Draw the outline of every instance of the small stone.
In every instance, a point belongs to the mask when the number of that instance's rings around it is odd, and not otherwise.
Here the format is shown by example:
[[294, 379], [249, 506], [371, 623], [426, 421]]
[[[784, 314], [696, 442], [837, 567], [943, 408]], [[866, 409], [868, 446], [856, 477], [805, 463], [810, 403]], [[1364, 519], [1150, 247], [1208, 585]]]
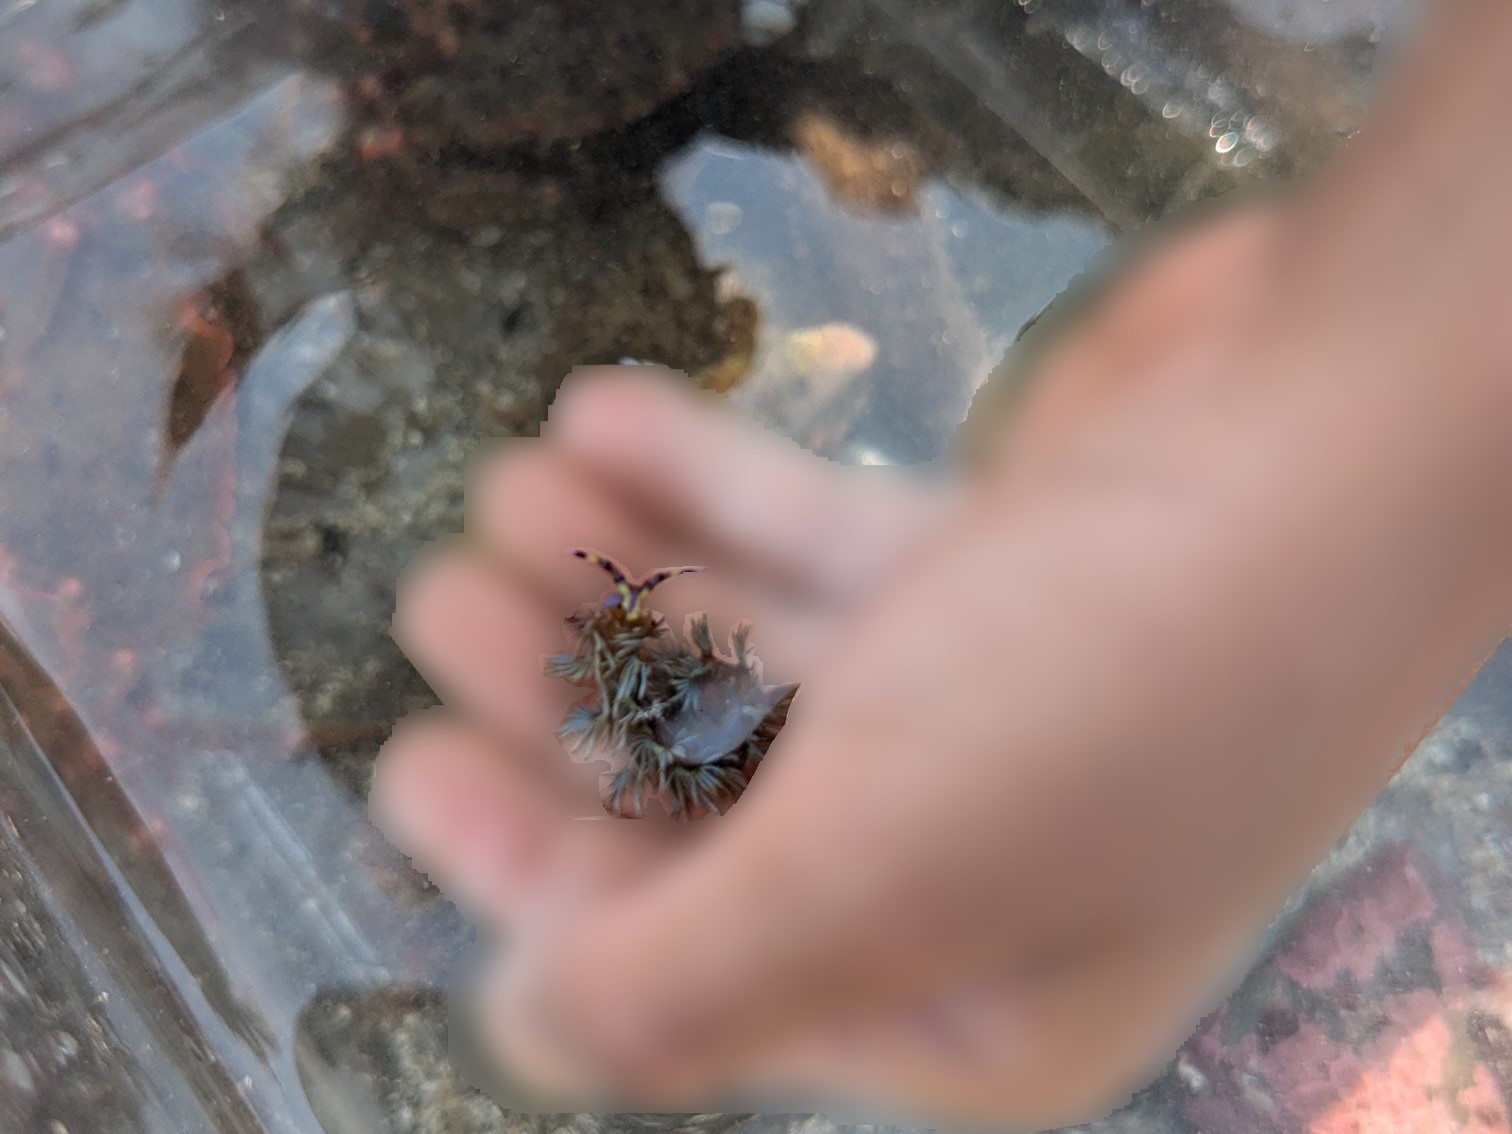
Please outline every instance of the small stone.
[[804, 0], [745, 0], [742, 10], [742, 21], [744, 36], [747, 42], [754, 46], [765, 46], [792, 32], [797, 25], [798, 9]]
[[874, 363], [878, 353], [878, 345], [875, 339], [859, 328], [847, 323], [831, 323], [820, 326], [801, 329], [790, 334], [782, 346], [788, 362], [799, 373], [850, 377], [865, 371]]
[[728, 235], [739, 226], [743, 218], [743, 211], [738, 204], [728, 201], [718, 201], [710, 204], [705, 211], [710, 231], [717, 235]]
[[52, 1055], [59, 1068], [66, 1067], [79, 1054], [79, 1044], [76, 1038], [67, 1031], [59, 1030], [51, 1036]]

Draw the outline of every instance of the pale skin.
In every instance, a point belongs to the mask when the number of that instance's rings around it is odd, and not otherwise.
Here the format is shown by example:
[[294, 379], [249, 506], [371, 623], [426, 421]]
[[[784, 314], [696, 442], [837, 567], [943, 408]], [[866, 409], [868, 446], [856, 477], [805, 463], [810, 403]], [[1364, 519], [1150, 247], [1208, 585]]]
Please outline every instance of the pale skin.
[[[510, 944], [482, 1006], [492, 1050], [516, 1077], [565, 1106], [604, 1096], [623, 1109], [690, 1111], [738, 1094], [857, 1101], [885, 1117], [1046, 1127], [1105, 1114], [1151, 1076], [1223, 991], [1281, 901], [1369, 802], [1502, 638], [1512, 615], [1512, 263], [1512, 152], [1475, 146], [1475, 131], [1512, 102], [1506, 6], [1451, 0], [1365, 134], [1326, 176], [1286, 198], [1207, 221], [1165, 244], [1045, 358], [989, 469], [940, 493], [870, 469], [844, 470], [746, 426], [723, 404], [658, 371], [584, 371], [567, 381], [539, 441], [515, 444], [481, 462], [470, 490], [467, 537], [434, 550], [405, 576], [394, 632], [448, 707], [403, 723], [381, 757], [371, 804], [376, 822], [473, 917], [507, 932]], [[595, 774], [569, 765], [552, 736], [571, 691], [540, 676], [541, 657], [562, 647], [561, 616], [603, 591], [603, 576], [562, 554], [575, 545], [604, 549], [636, 572], [691, 562], [710, 566], [655, 592], [669, 619], [706, 609], [718, 628], [749, 617], [770, 679], [804, 682], [787, 726], [749, 791], [725, 818], [678, 827], [646, 820], [577, 821], [601, 813]]]

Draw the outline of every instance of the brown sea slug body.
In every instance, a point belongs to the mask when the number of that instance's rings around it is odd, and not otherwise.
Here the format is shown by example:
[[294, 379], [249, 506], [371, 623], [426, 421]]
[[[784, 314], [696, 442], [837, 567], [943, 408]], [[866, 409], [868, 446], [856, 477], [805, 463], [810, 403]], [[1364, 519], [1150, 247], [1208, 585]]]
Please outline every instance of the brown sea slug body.
[[650, 591], [667, 579], [702, 568], [665, 568], [634, 581], [609, 559], [595, 552], [576, 549], [572, 554], [604, 569], [615, 585], [611, 593], [566, 619], [572, 651], [551, 657], [546, 664], [547, 672], [591, 691], [588, 697], [570, 710], [558, 733], [571, 752], [589, 752], [619, 765], [606, 788], [605, 807], [615, 815], [643, 815], [647, 799], [658, 799], [674, 819], [725, 811], [743, 791], [783, 724], [797, 685], [765, 686], [748, 642], [749, 626], [741, 623], [731, 635], [729, 655], [715, 650], [706, 616], [691, 618], [684, 636], [676, 635], [646, 601]]

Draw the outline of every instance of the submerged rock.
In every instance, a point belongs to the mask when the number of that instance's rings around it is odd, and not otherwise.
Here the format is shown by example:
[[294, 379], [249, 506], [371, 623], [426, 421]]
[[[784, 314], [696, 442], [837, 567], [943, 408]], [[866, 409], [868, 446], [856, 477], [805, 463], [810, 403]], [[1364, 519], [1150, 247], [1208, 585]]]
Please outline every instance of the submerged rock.
[[667, 0], [655, 5], [606, 5], [587, 0], [347, 0], [333, 57], [341, 67], [362, 76], [356, 87], [371, 116], [430, 144], [486, 150], [528, 141], [549, 142], [585, 136], [633, 123], [688, 88], [741, 42], [741, 15], [738, 0]]

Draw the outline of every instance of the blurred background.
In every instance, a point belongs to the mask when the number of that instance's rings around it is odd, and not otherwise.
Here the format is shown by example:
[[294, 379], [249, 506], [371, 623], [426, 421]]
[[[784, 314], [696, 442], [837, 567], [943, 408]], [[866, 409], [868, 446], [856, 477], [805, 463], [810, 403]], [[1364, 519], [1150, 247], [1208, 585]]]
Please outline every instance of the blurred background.
[[[480, 1134], [517, 1130], [832, 1130], [817, 1116], [508, 1116], [459, 1081], [446, 1061], [444, 987], [470, 930], [364, 821], [371, 762], [395, 719], [434, 700], [388, 638], [396, 574], [420, 547], [460, 527], [465, 462], [487, 438], [532, 435], [572, 366], [632, 359], [673, 366], [814, 451], [851, 464], [925, 465], [942, 457], [975, 392], [1029, 321], [1120, 235], [1203, 197], [1316, 169], [1361, 119], [1376, 59], [1404, 14], [1384, 0], [678, 0], [638, 5], [561, 0], [0, 0], [0, 1129], [27, 1134]], [[1512, 1129], [1512, 949], [1507, 664], [1498, 658], [1289, 908], [1258, 967], [1149, 1090], [1098, 1129], [1143, 1134], [1325, 1134]]]

